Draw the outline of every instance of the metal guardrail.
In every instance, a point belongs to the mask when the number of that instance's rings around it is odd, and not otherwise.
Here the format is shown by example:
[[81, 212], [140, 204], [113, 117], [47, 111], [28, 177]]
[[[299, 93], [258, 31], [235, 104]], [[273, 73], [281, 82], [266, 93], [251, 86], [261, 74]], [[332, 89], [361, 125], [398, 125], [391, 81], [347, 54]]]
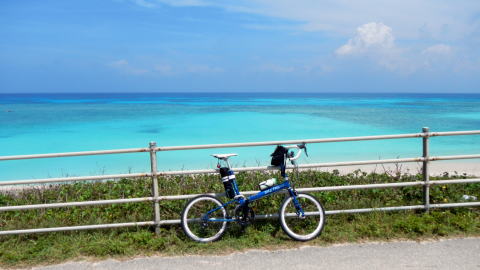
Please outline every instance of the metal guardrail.
[[[181, 220], [161, 220], [159, 203], [163, 200], [172, 200], [189, 199], [200, 194], [176, 195], [159, 195], [158, 186], [158, 176], [169, 175], [217, 173], [214, 169], [207, 170], [157, 171], [157, 152], [168, 151], [201, 149], [243, 147], [289, 144], [338, 142], [411, 138], [422, 138], [422, 145], [423, 153], [422, 157], [376, 160], [305, 164], [299, 165], [299, 168], [313, 168], [392, 163], [422, 162], [423, 181], [375, 184], [299, 188], [298, 191], [311, 192], [403, 187], [414, 186], [422, 186], [424, 193], [424, 205], [371, 208], [332, 210], [325, 211], [327, 215], [349, 213], [362, 213], [376, 211], [389, 211], [423, 209], [427, 211], [432, 208], [443, 208], [480, 206], [480, 202], [447, 203], [443, 204], [430, 204], [430, 185], [440, 185], [474, 183], [480, 183], [480, 178], [430, 181], [429, 176], [429, 162], [442, 160], [471, 159], [480, 158], [480, 154], [445, 156], [429, 156], [429, 138], [437, 136], [480, 135], [480, 130], [445, 132], [429, 132], [429, 128], [423, 128], [421, 133], [354, 137], [296, 140], [219, 144], [158, 147], [155, 142], [151, 142], [148, 148], [139, 148], [44, 154], [7, 156], [0, 156], [0, 161], [13, 160], [79, 156], [149, 152], [150, 158], [151, 171], [142, 173], [53, 178], [29, 180], [1, 181], [0, 186], [40, 184], [59, 182], [64, 183], [83, 181], [94, 181], [110, 179], [152, 177], [152, 197], [73, 202], [29, 205], [7, 206], [0, 206], [0, 212], [51, 208], [133, 203], [151, 201], [153, 205], [153, 220], [125, 223], [102, 224], [62, 227], [42, 228], [0, 231], [0, 235], [20, 234], [50, 232], [124, 227], [147, 226], [154, 226], [157, 234], [161, 225], [172, 224], [179, 224]], [[236, 172], [245, 171], [276, 170], [278, 167], [268, 166], [234, 168]], [[257, 215], [256, 218], [263, 219], [275, 218], [276, 214]], [[246, 195], [253, 194], [259, 191], [247, 191], [241, 193]], [[216, 196], [222, 196], [224, 193], [210, 193]], [[289, 165], [287, 169], [293, 169]]]

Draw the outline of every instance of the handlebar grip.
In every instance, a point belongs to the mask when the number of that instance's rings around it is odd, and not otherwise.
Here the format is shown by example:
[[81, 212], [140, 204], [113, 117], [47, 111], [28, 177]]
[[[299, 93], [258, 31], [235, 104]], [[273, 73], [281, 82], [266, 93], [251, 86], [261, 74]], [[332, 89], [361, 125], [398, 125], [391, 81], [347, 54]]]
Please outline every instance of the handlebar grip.
[[308, 158], [308, 155], [306, 145], [305, 143], [301, 143], [303, 144], [299, 144], [297, 145], [298, 149], [304, 149], [305, 150], [305, 154]]

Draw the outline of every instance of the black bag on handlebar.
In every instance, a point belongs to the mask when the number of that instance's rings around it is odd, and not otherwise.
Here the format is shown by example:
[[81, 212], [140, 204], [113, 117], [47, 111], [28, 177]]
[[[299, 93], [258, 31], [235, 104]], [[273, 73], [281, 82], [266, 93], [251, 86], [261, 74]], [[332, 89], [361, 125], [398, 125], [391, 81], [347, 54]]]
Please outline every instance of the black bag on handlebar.
[[271, 155], [272, 159], [271, 160], [271, 165], [276, 166], [283, 166], [285, 163], [285, 159], [288, 152], [288, 149], [284, 147], [279, 145], [280, 146], [277, 146], [275, 150]]

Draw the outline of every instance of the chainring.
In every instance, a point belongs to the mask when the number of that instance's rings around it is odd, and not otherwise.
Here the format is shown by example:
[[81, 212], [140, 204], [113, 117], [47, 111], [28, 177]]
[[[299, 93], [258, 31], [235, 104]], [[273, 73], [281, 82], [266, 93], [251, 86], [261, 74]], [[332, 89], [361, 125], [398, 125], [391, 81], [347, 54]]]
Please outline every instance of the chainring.
[[253, 209], [251, 208], [247, 205], [239, 205], [235, 208], [234, 213], [234, 215], [237, 222], [243, 227], [244, 227], [254, 222], [255, 216]]

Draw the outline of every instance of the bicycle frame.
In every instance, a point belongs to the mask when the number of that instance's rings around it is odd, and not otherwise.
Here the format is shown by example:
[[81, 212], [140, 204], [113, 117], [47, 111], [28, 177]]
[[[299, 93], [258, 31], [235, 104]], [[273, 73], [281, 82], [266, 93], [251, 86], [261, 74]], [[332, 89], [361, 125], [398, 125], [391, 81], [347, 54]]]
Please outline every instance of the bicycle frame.
[[[281, 168], [281, 174], [284, 179], [284, 182], [257, 193], [245, 199], [243, 195], [242, 197], [235, 179], [232, 183], [235, 195], [235, 198], [209, 211], [201, 217], [204, 222], [210, 221], [215, 222], [227, 222], [236, 221], [236, 218], [219, 219], [215, 219], [209, 218], [210, 214], [233, 203], [239, 204], [239, 206], [248, 205], [248, 203], [258, 200], [262, 198], [278, 192], [282, 190], [287, 189], [289, 194], [293, 201], [297, 214], [302, 218], [306, 216], [300, 204], [297, 199], [297, 194], [294, 188], [290, 183], [288, 176], [285, 172], [286, 167], [285, 164]], [[289, 159], [292, 163], [299, 158], [304, 148], [306, 152], [305, 144], [302, 145], [296, 145], [286, 146], [287, 149], [294, 148], [300, 149], [296, 156], [284, 156]], [[211, 155], [217, 158], [219, 162], [222, 160], [226, 163], [228, 168], [230, 169], [230, 164], [228, 161], [228, 157], [237, 155], [235, 154], [227, 154], [225, 155]], [[220, 168], [219, 164], [217, 168]], [[297, 175], [298, 177], [298, 170]]]
[[[241, 206], [260, 199], [270, 195], [276, 193], [280, 192], [281, 190], [288, 189], [289, 194], [292, 198], [297, 211], [297, 214], [303, 217], [305, 216], [304, 212], [302, 208], [297, 199], [296, 193], [290, 184], [290, 180], [286, 180], [282, 183], [274, 186], [250, 196], [245, 199], [243, 197], [239, 197], [225, 203], [218, 207], [213, 209], [206, 213], [203, 217], [204, 221], [219, 222], [228, 222], [237, 221], [233, 218], [225, 219], [212, 219], [207, 217], [212, 213], [233, 203], [237, 203]], [[289, 179], [286, 176], [285, 179]]]

